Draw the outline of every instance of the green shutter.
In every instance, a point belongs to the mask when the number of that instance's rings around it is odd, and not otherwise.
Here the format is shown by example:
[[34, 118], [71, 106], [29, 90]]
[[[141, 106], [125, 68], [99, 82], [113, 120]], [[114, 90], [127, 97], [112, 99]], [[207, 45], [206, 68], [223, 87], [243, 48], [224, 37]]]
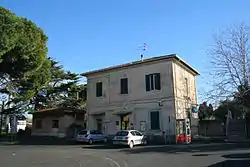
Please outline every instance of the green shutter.
[[102, 95], [102, 82], [97, 82], [96, 85], [96, 97], [101, 97]]
[[156, 73], [155, 76], [155, 88], [156, 90], [160, 90], [161, 88], [161, 82], [160, 73]]
[[121, 94], [128, 94], [128, 79], [126, 78], [122, 78], [120, 81], [120, 90]]
[[154, 111], [156, 112], [151, 112], [150, 114], [151, 124], [151, 128], [152, 130], [156, 130], [160, 129], [160, 126], [159, 113], [158, 111]]
[[150, 76], [149, 75], [145, 75], [145, 79], [146, 87], [146, 91], [150, 91], [150, 77], [149, 79]]

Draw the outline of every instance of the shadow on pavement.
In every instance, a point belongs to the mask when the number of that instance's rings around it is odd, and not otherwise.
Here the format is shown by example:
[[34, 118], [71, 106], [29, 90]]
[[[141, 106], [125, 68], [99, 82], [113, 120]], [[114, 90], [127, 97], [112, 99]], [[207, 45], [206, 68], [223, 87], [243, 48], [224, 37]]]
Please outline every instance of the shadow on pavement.
[[[242, 158], [249, 158], [250, 160], [250, 153], [238, 153], [236, 154], [232, 154], [224, 155], [221, 157], [228, 158], [235, 158], [233, 159]], [[249, 165], [250, 167], [250, 164]]]
[[93, 145], [86, 145], [81, 148], [86, 149], [94, 149], [99, 150], [106, 149], [104, 150], [109, 149], [114, 149], [129, 148], [125, 146], [115, 146], [111, 144], [101, 144], [97, 145], [99, 144], [95, 144]]
[[201, 156], [208, 156], [212, 154], [195, 154], [191, 156], [203, 157]]
[[250, 153], [239, 153], [237, 154], [229, 154], [221, 156], [228, 159], [227, 160], [214, 164], [207, 166], [208, 167], [238, 167], [236, 166], [243, 167], [249, 167], [250, 165]]
[[1, 140], [0, 144], [3, 145], [13, 145], [14, 142], [14, 145], [73, 145], [78, 144], [73, 140], [60, 139], [53, 137], [28, 137], [26, 138], [16, 138], [16, 140]]
[[161, 153], [182, 153], [186, 152], [193, 153], [212, 152], [230, 150], [248, 149], [250, 148], [250, 144], [248, 143], [241, 143], [229, 144], [221, 143], [223, 144], [215, 145], [209, 145], [198, 146], [192, 145], [180, 147], [176, 146], [160, 146], [142, 147], [132, 149], [122, 150], [120, 151], [123, 152], [130, 154], [146, 153], [150, 152]]
[[210, 165], [206, 167], [248, 167], [250, 166], [249, 163], [250, 165], [250, 160], [227, 160], [211, 165]]

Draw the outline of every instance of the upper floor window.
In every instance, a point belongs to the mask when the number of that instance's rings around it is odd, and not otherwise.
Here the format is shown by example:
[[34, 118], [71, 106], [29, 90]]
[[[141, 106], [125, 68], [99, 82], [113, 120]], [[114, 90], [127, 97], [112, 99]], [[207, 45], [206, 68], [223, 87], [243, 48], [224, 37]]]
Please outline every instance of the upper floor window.
[[103, 84], [102, 86], [102, 82], [97, 82], [96, 85], [96, 97], [101, 97], [102, 95], [102, 90], [103, 92], [102, 88]]
[[188, 97], [189, 97], [189, 89], [188, 80], [189, 79], [185, 78], [185, 96]]
[[146, 84], [146, 91], [155, 90], [160, 90], [161, 88], [161, 84], [160, 73], [156, 73], [152, 74], [149, 74], [145, 76]]
[[123, 94], [128, 94], [128, 78], [123, 78], [121, 79], [120, 80], [120, 87], [121, 85], [120, 89], [120, 93]]

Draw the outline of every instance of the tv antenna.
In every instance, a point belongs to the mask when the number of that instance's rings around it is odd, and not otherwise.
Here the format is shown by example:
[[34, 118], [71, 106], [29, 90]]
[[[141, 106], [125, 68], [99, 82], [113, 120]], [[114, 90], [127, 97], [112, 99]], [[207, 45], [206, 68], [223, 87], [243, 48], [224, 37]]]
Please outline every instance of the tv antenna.
[[141, 58], [141, 61], [143, 61], [144, 53], [146, 52], [147, 48], [148, 45], [145, 43], [143, 45], [138, 47], [138, 50], [142, 51], [141, 52], [141, 56], [140, 54]]

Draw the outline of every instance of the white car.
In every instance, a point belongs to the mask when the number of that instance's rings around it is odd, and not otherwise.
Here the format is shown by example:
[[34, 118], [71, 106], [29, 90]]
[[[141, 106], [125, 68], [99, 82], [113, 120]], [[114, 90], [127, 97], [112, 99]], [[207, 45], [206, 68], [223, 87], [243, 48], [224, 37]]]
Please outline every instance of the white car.
[[131, 148], [132, 148], [136, 145], [140, 145], [142, 144], [146, 145], [147, 143], [146, 137], [143, 134], [136, 130], [122, 130], [117, 132], [113, 139], [113, 144], [116, 145], [127, 145]]

